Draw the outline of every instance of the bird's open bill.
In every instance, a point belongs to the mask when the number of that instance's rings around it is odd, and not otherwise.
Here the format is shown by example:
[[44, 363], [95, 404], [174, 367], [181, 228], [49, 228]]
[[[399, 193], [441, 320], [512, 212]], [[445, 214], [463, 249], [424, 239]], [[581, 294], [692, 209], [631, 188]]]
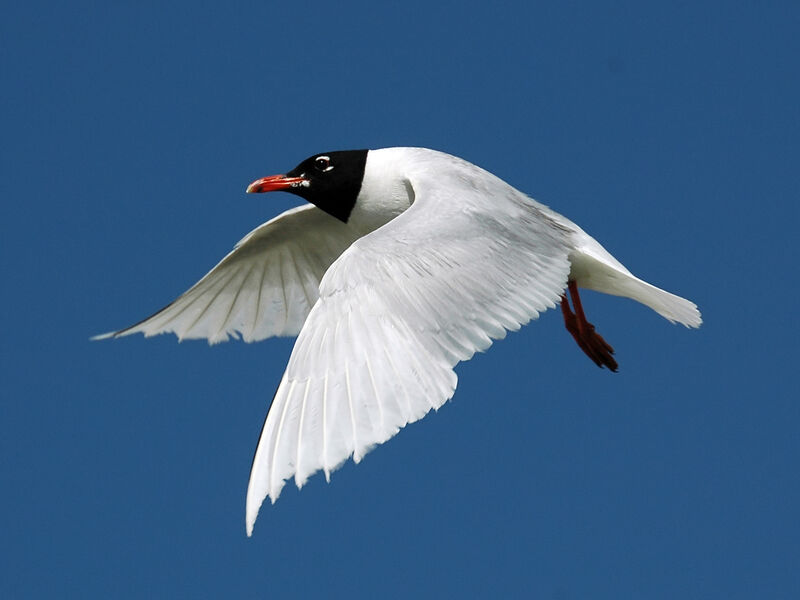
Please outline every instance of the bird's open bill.
[[288, 177], [282, 174], [265, 177], [252, 182], [248, 187], [246, 193], [261, 193], [282, 190], [302, 185], [308, 181], [302, 177]]

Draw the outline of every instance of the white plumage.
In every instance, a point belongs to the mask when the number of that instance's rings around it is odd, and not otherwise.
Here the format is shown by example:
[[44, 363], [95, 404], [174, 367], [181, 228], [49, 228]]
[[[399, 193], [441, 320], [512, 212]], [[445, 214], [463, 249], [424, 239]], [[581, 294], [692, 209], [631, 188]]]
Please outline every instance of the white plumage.
[[226, 257], [199, 281], [171, 304], [152, 316], [126, 329], [96, 336], [93, 340], [142, 333], [147, 337], [168, 332], [175, 333], [180, 340], [206, 338], [212, 344], [240, 336], [247, 342], [258, 341], [275, 336], [293, 336], [298, 334], [308, 314], [318, 297], [319, 282], [330, 265], [358, 236], [351, 228], [312, 205], [304, 205], [289, 210], [260, 226], [245, 236]]
[[290, 210], [253, 231], [217, 266], [169, 307], [131, 328], [103, 336], [173, 332], [180, 338], [206, 337], [212, 344], [240, 334], [247, 341], [300, 333], [271, 406], [255, 454], [247, 495], [246, 528], [250, 536], [261, 503], [268, 496], [275, 502], [286, 480], [293, 476], [298, 487], [320, 468], [328, 476], [351, 455], [357, 463], [372, 448], [452, 397], [456, 386], [455, 365], [559, 303], [570, 279], [585, 288], [638, 300], [671, 321], [697, 328], [702, 322], [695, 304], [639, 280], [578, 226], [478, 167], [447, 154], [421, 148], [394, 148], [369, 151], [358, 196], [346, 224], [311, 206]]

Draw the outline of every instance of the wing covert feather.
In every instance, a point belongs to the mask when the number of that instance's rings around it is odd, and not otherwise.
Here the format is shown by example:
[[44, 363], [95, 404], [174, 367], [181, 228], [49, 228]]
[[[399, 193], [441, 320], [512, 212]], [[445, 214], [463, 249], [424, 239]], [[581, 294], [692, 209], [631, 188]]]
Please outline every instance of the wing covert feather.
[[420, 198], [402, 215], [352, 244], [325, 274], [320, 286], [320, 296], [299, 336], [265, 422], [254, 459], [247, 498], [247, 528], [250, 535], [260, 506], [267, 495], [274, 503], [287, 479], [293, 476], [299, 488], [313, 472], [322, 469], [327, 476], [352, 455], [356, 463], [376, 445], [388, 440], [407, 424], [418, 420], [453, 396], [457, 381], [454, 366], [532, 319], [557, 302], [566, 284], [570, 268], [568, 232], [552, 223], [533, 203], [517, 192], [485, 210], [475, 208], [476, 201], [437, 203], [434, 198]]

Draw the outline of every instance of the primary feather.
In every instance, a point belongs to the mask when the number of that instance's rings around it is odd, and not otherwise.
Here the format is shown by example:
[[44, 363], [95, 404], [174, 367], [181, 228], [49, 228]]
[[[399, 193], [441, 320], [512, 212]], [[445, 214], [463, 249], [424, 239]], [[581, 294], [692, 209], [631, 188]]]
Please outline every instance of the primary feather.
[[169, 306], [134, 326], [98, 337], [174, 332], [179, 338], [207, 338], [212, 344], [239, 335], [248, 342], [276, 335], [299, 335], [265, 421], [254, 458], [247, 495], [246, 523], [249, 536], [264, 498], [276, 500], [289, 477], [300, 487], [319, 469], [327, 476], [351, 456], [358, 463], [368, 451], [451, 398], [458, 382], [453, 367], [558, 303], [568, 283], [641, 302], [671, 321], [697, 328], [702, 322], [696, 305], [638, 279], [577, 225], [475, 165], [443, 153], [420, 148], [391, 148], [379, 150], [335, 152], [313, 156], [285, 175], [268, 177], [253, 183], [247, 191], [287, 190], [317, 204], [289, 210], [251, 232], [207, 275]]

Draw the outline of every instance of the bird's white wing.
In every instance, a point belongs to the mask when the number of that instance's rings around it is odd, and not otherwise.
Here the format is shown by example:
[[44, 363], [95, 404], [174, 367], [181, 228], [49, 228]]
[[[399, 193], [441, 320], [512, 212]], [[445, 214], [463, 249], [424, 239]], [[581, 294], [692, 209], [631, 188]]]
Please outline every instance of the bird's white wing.
[[140, 332], [147, 336], [173, 331], [180, 339], [206, 338], [213, 344], [240, 335], [246, 342], [255, 341], [278, 335], [297, 335], [319, 294], [319, 283], [326, 270], [357, 237], [347, 226], [312, 205], [305, 205], [287, 211], [250, 232], [228, 255], [197, 283], [168, 306], [146, 319], [126, 329], [101, 335], [94, 339], [122, 336]]
[[423, 417], [431, 409], [438, 409], [454, 392], [457, 379], [453, 367], [549, 308], [559, 300], [570, 270], [568, 231], [558, 226], [523, 195], [505, 186], [506, 197], [485, 197], [486, 191], [471, 190], [466, 197], [444, 201], [443, 194], [422, 194], [415, 188], [416, 200], [407, 211], [383, 227], [355, 242], [330, 268], [321, 282], [320, 297], [301, 331], [263, 427], [252, 468], [247, 497], [247, 530], [250, 535], [260, 506], [267, 495], [275, 502], [286, 480], [293, 475], [299, 488], [316, 470], [323, 469], [327, 476], [351, 455], [357, 463], [372, 447], [391, 438], [400, 428]]

